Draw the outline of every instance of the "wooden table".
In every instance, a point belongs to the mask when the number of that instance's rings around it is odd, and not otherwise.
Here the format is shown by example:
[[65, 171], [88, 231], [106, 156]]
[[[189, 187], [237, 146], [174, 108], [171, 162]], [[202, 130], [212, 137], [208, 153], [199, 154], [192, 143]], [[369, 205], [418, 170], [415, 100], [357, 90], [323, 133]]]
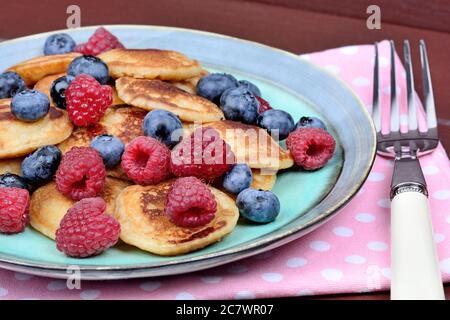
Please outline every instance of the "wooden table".
[[[38, 2], [32, 0], [12, 1], [1, 0], [2, 18], [0, 37], [6, 39], [52, 30], [66, 28], [66, 8], [76, 2], [81, 9], [81, 22], [83, 26], [105, 24], [143, 24], [164, 25], [197, 29], [220, 33], [256, 41], [297, 53], [312, 52], [345, 45], [375, 42], [384, 39], [395, 39], [399, 51], [402, 40], [407, 39], [411, 40], [413, 52], [417, 52], [419, 39], [426, 39], [432, 69], [433, 81], [439, 121], [439, 131], [441, 139], [448, 153], [450, 149], [450, 109], [447, 105], [450, 100], [450, 92], [448, 81], [450, 74], [449, 54], [450, 50], [450, 2], [446, 0], [404, 0], [400, 1], [380, 0], [321, 0], [311, 1], [289, 0], [169, 0], [159, 1], [137, 0], [122, 1], [102, 0], [42, 0]], [[369, 30], [366, 26], [366, 7], [375, 3], [381, 7], [381, 30]], [[388, 293], [369, 294], [325, 296], [316, 298], [350, 299], [388, 299]], [[446, 286], [447, 298], [450, 298], [450, 286]], [[416, 78], [417, 86], [420, 91], [421, 83]]]

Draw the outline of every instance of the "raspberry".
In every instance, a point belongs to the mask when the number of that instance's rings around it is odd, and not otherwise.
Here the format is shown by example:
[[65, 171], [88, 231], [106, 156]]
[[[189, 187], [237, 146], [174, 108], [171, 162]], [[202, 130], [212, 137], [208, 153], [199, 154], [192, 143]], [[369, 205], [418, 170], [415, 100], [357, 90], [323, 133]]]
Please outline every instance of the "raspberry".
[[82, 43], [77, 45], [74, 49], [75, 52], [81, 53], [85, 55], [97, 55], [104, 52], [117, 48], [124, 48], [123, 44], [112, 34], [103, 27], [99, 27], [89, 39], [87, 43]]
[[82, 258], [99, 254], [117, 243], [120, 232], [120, 225], [114, 217], [105, 213], [106, 205], [105, 201], [101, 198], [86, 198], [74, 204], [67, 212], [61, 221], [58, 229], [56, 232], [56, 241], [57, 249], [62, 252], [71, 257]]
[[212, 221], [215, 215], [217, 208], [217, 204], [214, 196], [208, 187], [197, 178], [193, 177], [184, 177], [176, 180], [169, 190], [165, 202], [165, 212], [176, 225], [182, 227], [197, 227], [205, 225]]
[[306, 170], [314, 170], [322, 167], [332, 158], [335, 148], [335, 140], [328, 132], [321, 128], [300, 128], [290, 133], [286, 141], [287, 146], [294, 158], [296, 164], [302, 167]]
[[112, 104], [112, 88], [107, 85], [102, 85], [91, 76], [84, 74], [79, 75], [70, 83], [65, 92], [66, 100], [66, 106], [69, 117], [74, 124], [78, 126], [87, 126], [97, 123], [105, 113], [107, 108]]
[[150, 137], [141, 136], [132, 140], [126, 147], [122, 157], [122, 161], [121, 165], [127, 176], [137, 184], [148, 185], [156, 184], [168, 178], [170, 174], [170, 151], [165, 145], [155, 139]]
[[219, 133], [215, 130], [209, 127], [197, 128], [188, 138], [184, 139], [172, 149], [171, 160], [171, 169], [173, 174], [179, 177], [186, 176], [193, 176], [204, 179], [211, 180], [224, 174], [228, 171], [235, 162], [235, 156], [230, 147], [225, 141], [221, 139]]
[[273, 109], [270, 105], [269, 102], [262, 98], [258, 96], [255, 96], [258, 101], [259, 101], [260, 105], [259, 109], [259, 113], [263, 113], [264, 112]]
[[23, 232], [28, 222], [28, 213], [30, 199], [28, 191], [20, 188], [0, 187], [0, 233], [11, 234]]
[[73, 147], [70, 151], [65, 154], [62, 159], [56, 174], [56, 179], [57, 189], [66, 196], [74, 200], [79, 200], [85, 198], [94, 197], [98, 195], [104, 186], [106, 177], [106, 170], [101, 157], [97, 151], [90, 147]]

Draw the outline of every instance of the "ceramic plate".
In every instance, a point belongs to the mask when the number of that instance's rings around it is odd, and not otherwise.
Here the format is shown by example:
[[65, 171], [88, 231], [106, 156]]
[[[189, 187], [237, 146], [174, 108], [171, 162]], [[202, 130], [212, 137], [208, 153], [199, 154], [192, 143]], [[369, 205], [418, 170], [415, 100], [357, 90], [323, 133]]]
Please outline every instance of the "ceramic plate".
[[[290, 53], [256, 43], [211, 33], [165, 27], [123, 25], [107, 26], [128, 48], [156, 48], [178, 50], [192, 58], [198, 59], [208, 70], [232, 73], [239, 79], [247, 79], [257, 84], [271, 105], [289, 112], [297, 120], [303, 115], [313, 115], [324, 119], [330, 131], [336, 139], [337, 147], [334, 157], [323, 169], [314, 172], [288, 171], [279, 174], [274, 190], [281, 202], [281, 213], [274, 223], [257, 225], [240, 222], [233, 232], [222, 241], [199, 251], [174, 257], [162, 257], [150, 254], [126, 245], [120, 245], [96, 257], [85, 259], [70, 259], [56, 250], [55, 243], [29, 227], [24, 233], [12, 236], [0, 235], [0, 265], [8, 269], [52, 277], [65, 277], [67, 267], [75, 265], [81, 268], [83, 279], [114, 279], [168, 275], [190, 272], [219, 265], [263, 252], [298, 238], [316, 228], [330, 218], [355, 195], [367, 177], [375, 156], [375, 135], [370, 117], [359, 99], [345, 84], [330, 74]], [[44, 33], [0, 43], [0, 70], [21, 61], [41, 54], [44, 42], [50, 33]], [[85, 42], [96, 27], [88, 27], [66, 31], [78, 42]]]

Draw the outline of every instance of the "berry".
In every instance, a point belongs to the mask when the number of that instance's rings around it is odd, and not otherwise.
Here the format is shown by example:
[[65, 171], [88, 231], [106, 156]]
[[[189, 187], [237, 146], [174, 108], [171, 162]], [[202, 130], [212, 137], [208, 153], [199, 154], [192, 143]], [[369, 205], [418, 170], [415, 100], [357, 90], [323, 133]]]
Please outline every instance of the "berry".
[[9, 98], [13, 97], [15, 94], [27, 88], [24, 81], [21, 77], [20, 75], [15, 72], [5, 72], [1, 74], [0, 75], [0, 99]]
[[253, 124], [256, 122], [259, 112], [259, 103], [255, 96], [247, 89], [243, 87], [238, 87], [236, 88], [229, 89], [223, 93], [220, 99], [220, 107], [224, 113], [226, 119], [229, 120], [238, 121], [249, 124]]
[[165, 202], [165, 212], [170, 218], [173, 223], [180, 227], [192, 228], [202, 226], [207, 224], [213, 220], [217, 209], [217, 203], [214, 196], [208, 187], [198, 179], [194, 177], [184, 177], [176, 180], [169, 190]]
[[258, 96], [256, 96], [256, 98], [260, 104], [259, 111], [260, 114], [265, 112], [266, 111], [273, 109], [267, 101], [262, 98]]
[[65, 92], [67, 88], [71, 82], [74, 78], [75, 77], [67, 75], [58, 78], [55, 80], [53, 82], [50, 89], [50, 93], [52, 100], [58, 108], [65, 109], [66, 109], [66, 97]]
[[174, 146], [177, 142], [178, 143], [182, 135], [182, 129], [183, 127], [181, 122], [177, 116], [171, 112], [162, 109], [158, 109], [150, 112], [145, 116], [143, 123], [143, 131], [146, 136], [152, 137], [160, 141], [168, 146], [169, 148]]
[[251, 92], [257, 97], [259, 97], [261, 96], [261, 92], [259, 88], [256, 85], [249, 81], [245, 80], [240, 80], [239, 82], [238, 80], [238, 85], [245, 88]]
[[221, 139], [219, 133], [215, 130], [209, 127], [197, 128], [189, 137], [184, 139], [172, 150], [170, 167], [173, 174], [179, 177], [186, 176], [191, 176], [211, 180], [222, 175], [228, 171], [235, 161], [235, 156], [230, 147], [225, 141]]
[[33, 185], [40, 185], [51, 180], [53, 177], [57, 169], [61, 159], [61, 151], [56, 147], [52, 145], [48, 145], [40, 148], [33, 153], [28, 156], [22, 161], [21, 168], [23, 178]]
[[11, 173], [0, 174], [0, 188], [6, 187], [7, 188], [19, 188], [27, 190], [29, 190], [29, 186], [26, 180], [23, 178], [15, 174]]
[[301, 117], [299, 121], [297, 123], [295, 127], [295, 129], [302, 128], [321, 128], [325, 130], [327, 130], [327, 128], [323, 121], [318, 118], [314, 117], [308, 117], [304, 116], [306, 117]]
[[241, 215], [248, 220], [258, 223], [267, 223], [273, 221], [278, 215], [280, 211], [280, 203], [278, 198], [273, 192], [248, 188], [242, 191], [238, 196], [236, 200], [236, 204], [238, 208]]
[[118, 242], [120, 231], [120, 225], [114, 217], [105, 213], [106, 205], [105, 201], [101, 198], [86, 198], [74, 204], [67, 212], [61, 221], [59, 227], [56, 232], [56, 241], [57, 249], [68, 256], [76, 258], [83, 258], [100, 254]]
[[90, 146], [98, 151], [102, 158], [106, 168], [113, 168], [119, 164], [125, 147], [121, 140], [113, 135], [104, 134], [96, 137], [91, 142]]
[[299, 128], [289, 134], [286, 144], [292, 155], [296, 164], [302, 167], [306, 170], [314, 170], [322, 167], [332, 158], [336, 144], [334, 139], [328, 132], [321, 128]]
[[75, 42], [70, 35], [63, 33], [59, 33], [61, 34], [54, 34], [48, 37], [44, 45], [44, 54], [47, 55], [62, 54], [72, 52], [75, 46]]
[[101, 157], [95, 149], [88, 147], [74, 147], [63, 156], [61, 162], [56, 174], [56, 179], [57, 189], [64, 195], [74, 200], [79, 200], [85, 198], [94, 197], [98, 195], [104, 186], [106, 177], [106, 171]]
[[38, 120], [44, 117], [48, 112], [50, 107], [50, 103], [48, 97], [43, 93], [39, 91], [26, 89], [18, 93], [12, 98], [11, 105], [11, 111], [17, 119], [24, 121], [33, 122]]
[[219, 104], [222, 93], [231, 88], [235, 88], [238, 86], [238, 82], [232, 75], [223, 73], [212, 73], [203, 77], [198, 81], [197, 86], [197, 94], [217, 104]]
[[275, 139], [278, 134], [278, 140], [282, 140], [286, 139], [289, 134], [294, 128], [294, 120], [290, 114], [282, 110], [278, 110], [272, 109], [265, 112], [259, 115], [257, 122], [260, 127], [266, 129]]
[[237, 194], [241, 192], [241, 191], [250, 187], [252, 180], [252, 172], [250, 168], [247, 164], [235, 164], [229, 172], [226, 173], [223, 179], [223, 186], [225, 190], [231, 193]]
[[170, 150], [163, 144], [155, 139], [150, 137], [141, 136], [134, 139], [127, 145], [123, 154], [121, 166], [129, 178], [138, 184], [149, 185], [158, 184], [170, 176]]
[[103, 27], [99, 27], [89, 39], [87, 43], [77, 45], [74, 51], [79, 52], [85, 55], [98, 55], [101, 53], [117, 48], [124, 48], [123, 44], [116, 37]]
[[69, 118], [76, 126], [88, 126], [96, 123], [101, 119], [112, 102], [112, 90], [110, 86], [105, 85], [101, 85], [92, 77], [88, 75], [79, 75], [70, 83], [65, 92], [66, 98], [66, 106]]
[[91, 55], [84, 55], [74, 59], [70, 64], [68, 68], [67, 74], [75, 77], [81, 74], [87, 74], [95, 78], [100, 84], [104, 85], [108, 82], [109, 78], [109, 70], [107, 65], [103, 61], [96, 57]]
[[23, 231], [28, 223], [29, 205], [30, 199], [28, 191], [20, 188], [0, 188], [0, 233], [11, 234], [19, 233]]

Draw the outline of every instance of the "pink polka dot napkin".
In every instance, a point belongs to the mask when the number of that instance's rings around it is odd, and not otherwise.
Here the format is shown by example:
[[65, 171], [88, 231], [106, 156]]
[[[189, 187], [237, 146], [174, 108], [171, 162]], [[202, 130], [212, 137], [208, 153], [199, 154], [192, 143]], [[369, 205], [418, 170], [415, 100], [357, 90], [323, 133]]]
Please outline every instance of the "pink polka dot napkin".
[[[214, 269], [178, 276], [120, 281], [98, 282], [82, 282], [80, 290], [68, 290], [65, 281], [36, 277], [0, 270], [0, 299], [221, 299], [274, 297], [374, 291], [388, 288], [390, 275], [390, 240], [389, 187], [393, 166], [392, 161], [377, 157], [372, 172], [358, 195], [330, 222], [306, 236], [285, 246], [263, 254]], [[429, 187], [431, 210], [442, 275], [445, 282], [450, 281], [450, 164], [443, 147], [439, 146], [435, 152], [420, 159]], [[301, 56], [306, 60], [324, 68], [347, 82], [370, 109], [372, 90], [373, 47], [369, 45], [344, 47]], [[382, 42], [380, 46], [383, 98], [386, 103], [389, 96], [389, 50], [387, 42]], [[404, 72], [400, 72], [399, 80], [400, 104], [405, 105], [406, 98], [404, 80]], [[404, 70], [400, 63], [397, 70]], [[407, 119], [402, 115], [403, 124]]]

